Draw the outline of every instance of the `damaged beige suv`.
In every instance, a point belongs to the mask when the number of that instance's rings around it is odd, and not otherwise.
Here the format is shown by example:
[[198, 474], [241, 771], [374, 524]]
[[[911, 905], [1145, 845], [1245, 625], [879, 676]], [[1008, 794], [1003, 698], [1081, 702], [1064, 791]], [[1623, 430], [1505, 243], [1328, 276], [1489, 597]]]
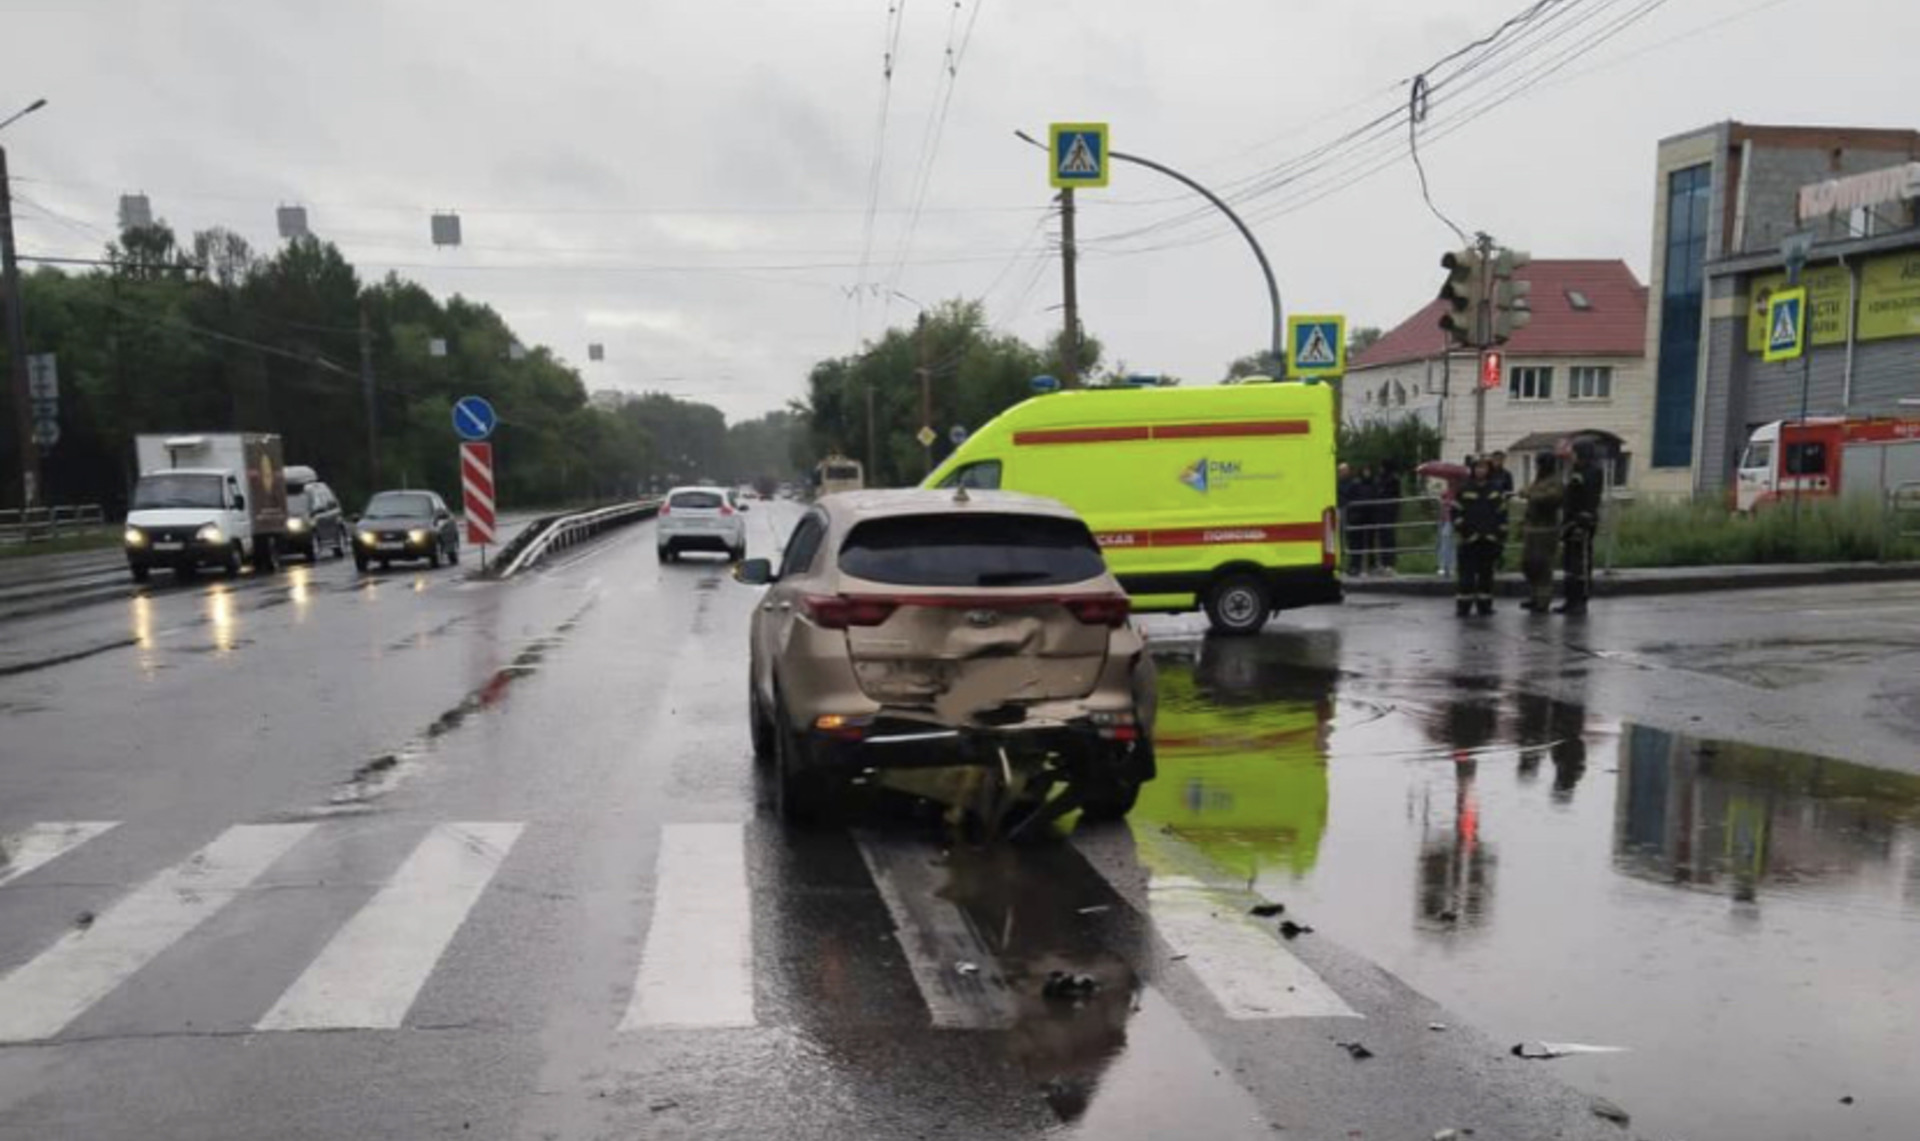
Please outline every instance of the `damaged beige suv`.
[[750, 699], [754, 751], [767, 764], [778, 813], [787, 820], [807, 820], [829, 807], [853, 784], [875, 785], [940, 802], [1009, 833], [1035, 828], [1077, 809], [1093, 819], [1123, 817], [1155, 770], [1150, 735], [1156, 695], [1151, 658], [1129, 619], [1129, 605], [1086, 525], [1061, 503], [1028, 495], [964, 490], [855, 491], [822, 497], [792, 531], [777, 572], [767, 559], [748, 560], [735, 570], [739, 582], [768, 586], [752, 617]]

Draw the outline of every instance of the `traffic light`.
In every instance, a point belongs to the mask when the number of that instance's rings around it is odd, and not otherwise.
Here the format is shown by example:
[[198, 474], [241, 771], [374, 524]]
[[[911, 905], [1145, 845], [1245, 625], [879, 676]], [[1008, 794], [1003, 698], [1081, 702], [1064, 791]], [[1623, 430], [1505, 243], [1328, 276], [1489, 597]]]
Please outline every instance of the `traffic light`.
[[1515, 278], [1515, 271], [1529, 264], [1531, 258], [1527, 253], [1503, 248], [1496, 253], [1492, 263], [1493, 287], [1493, 344], [1503, 344], [1532, 320], [1529, 296], [1532, 283]]
[[1480, 346], [1479, 318], [1485, 295], [1485, 260], [1480, 252], [1471, 248], [1445, 253], [1440, 263], [1449, 273], [1438, 296], [1447, 303], [1447, 310], [1440, 315], [1439, 324], [1456, 346], [1470, 348]]

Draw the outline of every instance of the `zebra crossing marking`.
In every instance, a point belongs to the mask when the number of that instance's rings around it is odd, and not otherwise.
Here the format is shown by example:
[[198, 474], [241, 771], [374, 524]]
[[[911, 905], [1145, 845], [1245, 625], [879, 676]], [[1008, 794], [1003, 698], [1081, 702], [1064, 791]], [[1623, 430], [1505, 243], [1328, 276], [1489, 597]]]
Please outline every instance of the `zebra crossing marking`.
[[746, 867], [744, 826], [737, 823], [665, 824], [656, 872], [654, 907], [631, 1000], [619, 1030], [755, 1027], [751, 902]]
[[0, 886], [27, 874], [116, 826], [117, 822], [40, 822], [28, 825], [18, 832], [0, 837]]
[[258, 1030], [396, 1029], [523, 830], [522, 823], [450, 823], [437, 825], [424, 837], [384, 887], [342, 927], [311, 964], [256, 1025]]
[[187, 860], [161, 872], [102, 912], [91, 924], [69, 931], [48, 949], [0, 979], [0, 1042], [16, 1043], [50, 1039], [166, 949], [220, 910], [312, 830], [312, 823], [233, 826]]

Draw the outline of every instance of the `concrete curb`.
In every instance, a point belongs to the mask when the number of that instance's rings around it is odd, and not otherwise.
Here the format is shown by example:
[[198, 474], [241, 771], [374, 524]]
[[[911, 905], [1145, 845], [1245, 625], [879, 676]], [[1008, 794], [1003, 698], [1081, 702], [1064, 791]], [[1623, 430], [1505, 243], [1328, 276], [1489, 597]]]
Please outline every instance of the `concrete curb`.
[[[1865, 584], [1898, 581], [1920, 581], [1920, 562], [1899, 563], [1795, 564], [1632, 569], [1596, 574], [1595, 597], [1604, 598], [1803, 586]], [[1342, 586], [1348, 596], [1386, 595], [1424, 597], [1452, 597], [1454, 589], [1453, 579], [1429, 575], [1388, 578], [1343, 578]], [[1524, 597], [1525, 581], [1519, 574], [1503, 574], [1496, 580], [1496, 593], [1503, 597]]]

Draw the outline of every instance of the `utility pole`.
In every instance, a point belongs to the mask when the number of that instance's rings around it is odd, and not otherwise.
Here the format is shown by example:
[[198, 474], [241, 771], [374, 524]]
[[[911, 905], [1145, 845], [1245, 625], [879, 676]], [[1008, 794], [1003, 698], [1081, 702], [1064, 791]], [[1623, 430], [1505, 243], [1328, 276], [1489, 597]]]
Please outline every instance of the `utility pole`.
[[[1493, 286], [1492, 260], [1495, 248], [1494, 240], [1488, 233], [1481, 232], [1476, 235], [1476, 244], [1480, 254], [1482, 270], [1480, 281], [1475, 284], [1482, 291], [1475, 322], [1475, 342], [1480, 356], [1476, 361], [1476, 371], [1481, 366], [1479, 361], [1493, 344], [1492, 322]], [[1475, 420], [1473, 453], [1477, 458], [1485, 453], [1485, 406], [1487, 389], [1481, 377], [1475, 384]]]
[[[916, 371], [919, 377], [921, 392], [921, 423], [923, 430], [932, 428], [931, 373], [926, 332], [926, 318], [923, 310], [917, 317], [915, 339], [919, 363]], [[931, 442], [923, 442], [924, 475], [930, 475], [933, 468]]]
[[22, 291], [17, 266], [9, 180], [5, 148], [0, 146], [0, 292], [4, 293], [6, 320], [5, 331], [9, 346], [9, 366], [21, 467], [22, 509], [34, 507], [38, 492], [39, 454], [32, 429]]
[[875, 403], [873, 386], [869, 383], [865, 387], [866, 429], [866, 481], [876, 480], [878, 471], [876, 439]]
[[377, 410], [370, 324], [366, 305], [363, 299], [359, 308], [359, 325], [358, 336], [360, 360], [360, 375], [366, 419], [369, 481], [367, 492], [370, 496], [380, 490], [380, 471]]
[[1062, 231], [1064, 334], [1061, 344], [1062, 385], [1068, 388], [1079, 387], [1079, 364], [1080, 330], [1077, 297], [1075, 218], [1074, 190], [1068, 187], [1060, 192]]

